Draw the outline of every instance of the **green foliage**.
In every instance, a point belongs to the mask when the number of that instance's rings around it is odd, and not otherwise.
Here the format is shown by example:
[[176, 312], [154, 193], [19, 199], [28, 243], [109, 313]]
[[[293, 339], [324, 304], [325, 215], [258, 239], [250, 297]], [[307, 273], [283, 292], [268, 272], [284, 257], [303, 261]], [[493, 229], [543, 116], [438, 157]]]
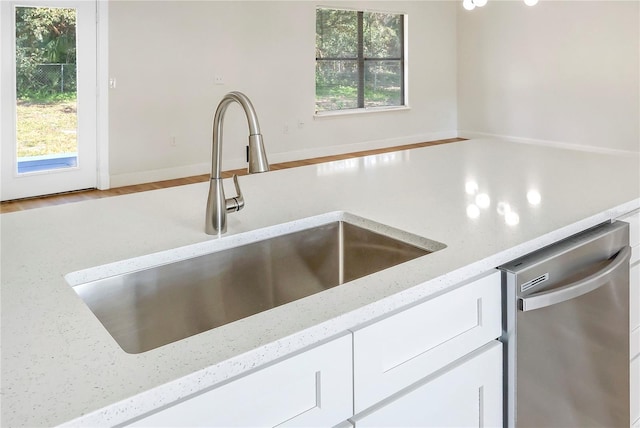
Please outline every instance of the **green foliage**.
[[74, 92], [62, 92], [54, 93], [39, 91], [28, 91], [23, 94], [20, 98], [21, 101], [29, 103], [46, 104], [52, 104], [70, 102], [75, 102], [78, 95]]
[[364, 53], [365, 57], [372, 58], [399, 58], [402, 54], [401, 50], [402, 30], [402, 15], [378, 13], [364, 13], [363, 25]]
[[66, 90], [75, 91], [75, 78], [69, 80], [74, 82], [71, 88], [61, 84], [65, 76], [60, 73], [50, 72], [42, 69], [41, 64], [76, 64], [76, 9], [37, 7], [16, 7], [16, 64], [17, 90], [19, 98], [27, 95], [53, 93]]
[[[358, 43], [358, 11], [328, 9], [316, 9], [316, 58], [342, 58], [356, 59]], [[403, 15], [382, 13], [362, 12], [363, 20], [363, 46], [365, 58], [397, 58], [401, 56], [402, 24]]]
[[316, 58], [357, 58], [358, 29], [357, 18], [357, 12], [353, 11], [329, 9], [317, 9], [316, 14]]
[[17, 7], [16, 12], [16, 44], [29, 58], [36, 58], [43, 63], [75, 63], [76, 49], [76, 13], [75, 9], [37, 7]]

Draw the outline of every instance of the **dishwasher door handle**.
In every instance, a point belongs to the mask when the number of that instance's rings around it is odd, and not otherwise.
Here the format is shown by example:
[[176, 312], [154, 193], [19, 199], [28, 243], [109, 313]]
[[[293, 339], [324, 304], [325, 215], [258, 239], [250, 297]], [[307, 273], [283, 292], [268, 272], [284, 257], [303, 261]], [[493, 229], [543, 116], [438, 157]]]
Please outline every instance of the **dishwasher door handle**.
[[606, 284], [612, 275], [629, 261], [631, 254], [631, 250], [630, 246], [626, 246], [618, 253], [608, 265], [599, 271], [584, 278], [557, 289], [546, 292], [542, 292], [528, 297], [519, 298], [519, 309], [524, 312], [542, 308], [573, 299], [590, 292]]

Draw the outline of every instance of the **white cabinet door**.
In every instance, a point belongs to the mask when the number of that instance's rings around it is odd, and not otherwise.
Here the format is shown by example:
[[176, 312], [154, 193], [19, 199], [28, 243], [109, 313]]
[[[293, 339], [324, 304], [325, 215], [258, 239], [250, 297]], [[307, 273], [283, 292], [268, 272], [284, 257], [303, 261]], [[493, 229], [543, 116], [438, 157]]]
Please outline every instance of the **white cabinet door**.
[[341, 337], [264, 368], [129, 424], [133, 427], [196, 427], [200, 426], [215, 427], [264, 427], [283, 426], [328, 427], [339, 423], [352, 416], [352, 341], [350, 333]]
[[478, 348], [501, 336], [501, 293], [500, 272], [494, 271], [487, 275], [463, 284], [459, 287], [376, 322], [354, 331], [354, 394], [355, 413], [360, 412]]
[[457, 361], [442, 371], [438, 372], [395, 396], [351, 419], [356, 428], [379, 427], [502, 427], [502, 346], [500, 342], [494, 341]]
[[631, 419], [633, 426], [640, 426], [640, 356], [636, 356], [631, 362], [630, 371], [631, 380], [630, 403]]

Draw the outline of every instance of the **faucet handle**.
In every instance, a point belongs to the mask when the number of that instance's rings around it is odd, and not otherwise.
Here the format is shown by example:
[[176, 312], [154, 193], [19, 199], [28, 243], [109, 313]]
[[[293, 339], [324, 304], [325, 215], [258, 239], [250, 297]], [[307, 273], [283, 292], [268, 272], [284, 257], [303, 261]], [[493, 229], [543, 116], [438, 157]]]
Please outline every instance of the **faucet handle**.
[[238, 177], [235, 173], [233, 176], [234, 185], [236, 190], [237, 196], [230, 198], [225, 199], [226, 205], [226, 212], [235, 212], [241, 210], [245, 205], [242, 193], [238, 181]]

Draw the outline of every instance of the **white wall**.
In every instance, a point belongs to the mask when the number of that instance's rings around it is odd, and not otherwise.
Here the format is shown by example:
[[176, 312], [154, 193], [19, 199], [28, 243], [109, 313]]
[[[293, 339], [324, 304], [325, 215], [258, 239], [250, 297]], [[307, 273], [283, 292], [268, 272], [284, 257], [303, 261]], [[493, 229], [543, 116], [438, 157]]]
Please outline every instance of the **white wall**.
[[[111, 77], [116, 79], [116, 88], [109, 93], [109, 155], [111, 187], [209, 172], [213, 112], [220, 99], [227, 91], [238, 90], [248, 94], [256, 108], [270, 161], [275, 162], [349, 151], [360, 148], [387, 146], [456, 136], [456, 11], [459, 2], [391, 1], [387, 2], [305, 1], [219, 2], [215, 1], [111, 1], [109, 9], [109, 64]], [[315, 5], [352, 7], [408, 13], [409, 111], [404, 111], [314, 119], [315, 27]], [[223, 169], [243, 166], [248, 130], [239, 107], [232, 105], [228, 110], [225, 128]], [[224, 76], [224, 85], [214, 85], [215, 75]], [[170, 144], [175, 136], [175, 147]]]
[[534, 7], [528, 7], [521, 1], [489, 1], [485, 7], [470, 11], [458, 10], [458, 125], [462, 136], [484, 133], [618, 150], [640, 151], [640, 1], [542, 1]]

